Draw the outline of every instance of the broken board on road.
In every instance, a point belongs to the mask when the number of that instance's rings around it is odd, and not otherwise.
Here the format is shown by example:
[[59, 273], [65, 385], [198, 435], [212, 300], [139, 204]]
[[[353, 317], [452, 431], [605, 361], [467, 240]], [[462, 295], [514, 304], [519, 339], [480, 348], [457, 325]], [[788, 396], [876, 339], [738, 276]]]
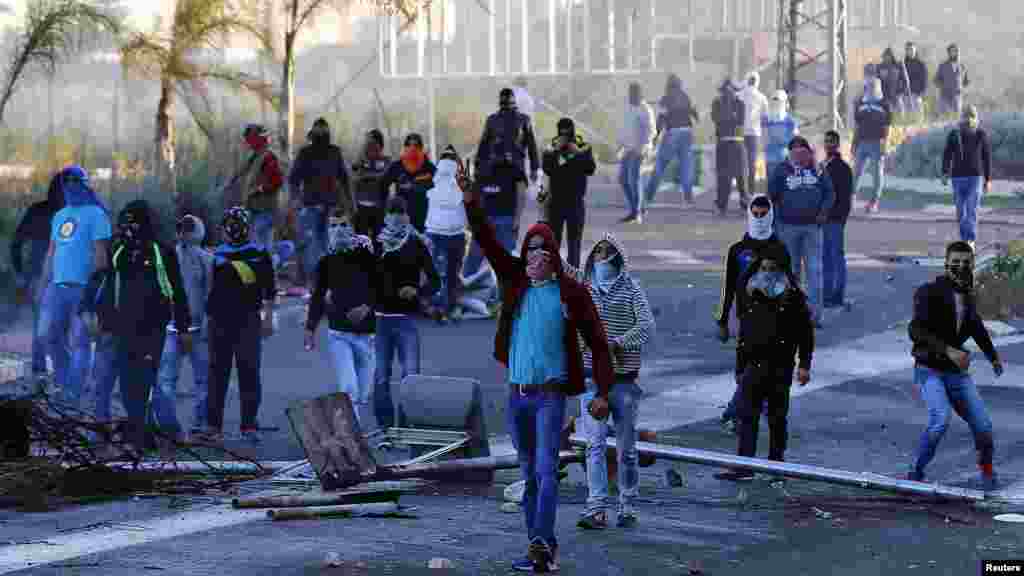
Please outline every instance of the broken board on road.
[[309, 400], [295, 402], [286, 410], [286, 414], [297, 437], [323, 489], [327, 491], [350, 487], [372, 479], [377, 473], [377, 465], [356, 420], [350, 397], [344, 393], [334, 393]]

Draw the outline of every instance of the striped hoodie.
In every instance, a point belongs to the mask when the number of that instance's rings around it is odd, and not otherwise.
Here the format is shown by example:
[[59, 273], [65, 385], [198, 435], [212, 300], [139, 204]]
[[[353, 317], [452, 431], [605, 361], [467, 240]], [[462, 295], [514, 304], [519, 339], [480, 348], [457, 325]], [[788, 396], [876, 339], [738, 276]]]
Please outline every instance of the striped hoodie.
[[[573, 268], [563, 260], [562, 265], [566, 274], [587, 286], [610, 342], [620, 344], [623, 349], [621, 366], [617, 361], [614, 366], [615, 373], [636, 375], [640, 371], [642, 349], [649, 341], [655, 329], [655, 325], [646, 294], [629, 272], [629, 259], [622, 246], [612, 234], [606, 233], [603, 240], [614, 246], [619, 255], [620, 273], [605, 293], [592, 282], [594, 258], [592, 250], [582, 269]], [[589, 371], [592, 367], [591, 350], [585, 346], [580, 336], [580, 347], [583, 351], [584, 368]]]

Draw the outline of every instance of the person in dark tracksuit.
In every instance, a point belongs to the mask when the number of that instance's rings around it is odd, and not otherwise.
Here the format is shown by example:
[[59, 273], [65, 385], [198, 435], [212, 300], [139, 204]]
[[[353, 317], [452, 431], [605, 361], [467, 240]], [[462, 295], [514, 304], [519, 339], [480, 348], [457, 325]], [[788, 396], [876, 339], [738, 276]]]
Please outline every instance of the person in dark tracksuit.
[[353, 200], [356, 205], [356, 214], [353, 224], [356, 233], [368, 236], [373, 240], [382, 228], [388, 197], [388, 190], [380, 184], [392, 163], [391, 158], [383, 154], [384, 148], [384, 135], [378, 130], [374, 129], [367, 133], [362, 158], [352, 166], [353, 184]]
[[244, 439], [257, 440], [258, 424], [257, 418], [262, 395], [261, 372], [262, 337], [266, 337], [273, 333], [272, 310], [276, 292], [276, 286], [271, 259], [267, 252], [250, 241], [249, 214], [243, 207], [237, 206], [226, 210], [222, 223], [224, 243], [215, 250], [212, 287], [207, 306], [209, 322], [210, 362], [208, 413], [208, 441], [220, 441], [223, 428], [225, 402], [233, 362], [237, 369], [241, 417], [241, 432]]
[[393, 183], [397, 188], [395, 196], [403, 198], [408, 210], [410, 222], [417, 232], [423, 235], [428, 211], [428, 202], [427, 191], [433, 187], [433, 178], [437, 169], [424, 150], [424, 143], [421, 135], [413, 133], [406, 137], [404, 148], [398, 161], [393, 162], [380, 181], [381, 188], [388, 190]]
[[847, 264], [845, 250], [845, 230], [847, 221], [852, 208], [853, 194], [853, 172], [851, 167], [842, 157], [840, 149], [840, 136], [838, 132], [831, 130], [826, 132], [824, 144], [826, 156], [821, 172], [828, 174], [833, 186], [835, 199], [829, 214], [827, 223], [823, 226], [823, 307], [828, 308], [846, 307]]
[[[769, 258], [781, 264], [782, 269], [791, 270], [790, 257], [785, 245], [776, 235], [774, 229], [774, 210], [770, 200], [766, 195], [756, 195], [751, 202], [748, 211], [748, 221], [747, 232], [741, 240], [730, 246], [726, 256], [721, 287], [721, 301], [715, 318], [718, 328], [719, 339], [724, 343], [730, 339], [729, 316], [737, 295], [737, 287], [740, 279], [754, 261], [764, 258]], [[742, 354], [743, 346], [741, 341], [736, 344], [736, 390], [721, 418], [722, 425], [731, 432], [736, 432], [739, 406], [742, 400], [742, 393], [740, 385], [744, 364]], [[742, 306], [736, 305], [736, 316], [738, 321], [744, 310]]]
[[744, 137], [745, 115], [745, 106], [739, 95], [739, 88], [727, 78], [719, 88], [719, 96], [713, 101], [711, 114], [716, 130], [717, 143], [716, 148], [717, 196], [716, 205], [720, 216], [725, 216], [734, 178], [737, 184], [741, 209], [746, 210], [748, 200], [746, 178], [747, 167]]
[[[743, 360], [741, 422], [738, 446], [738, 456], [755, 457], [762, 403], [767, 400], [770, 432], [769, 460], [783, 461], [788, 439], [788, 415], [795, 356], [799, 355], [798, 381], [802, 387], [809, 382], [814, 343], [814, 328], [809, 307], [793, 273], [786, 270], [775, 260], [764, 258], [754, 262], [739, 280], [738, 303], [744, 309], [740, 324], [740, 338], [743, 343]], [[750, 481], [755, 474], [747, 470], [735, 469], [716, 474], [717, 479], [736, 481]]]
[[124, 207], [118, 218], [119, 241], [113, 252], [109, 273], [94, 275], [83, 299], [82, 313], [100, 312], [114, 337], [116, 370], [121, 386], [122, 398], [128, 417], [126, 438], [136, 454], [141, 455], [146, 447], [146, 423], [150, 408], [149, 400], [152, 387], [156, 385], [167, 326], [172, 319], [176, 325], [190, 328], [179, 333], [182, 349], [190, 349], [192, 334], [199, 329], [193, 325], [175, 250], [157, 243], [149, 206], [144, 200], [135, 200]]
[[567, 234], [566, 240], [568, 255], [568, 262], [574, 267], [579, 267], [581, 245], [586, 214], [585, 205], [588, 178], [596, 172], [596, 164], [591, 147], [576, 133], [573, 121], [568, 118], [562, 118], [557, 123], [558, 136], [552, 140], [550, 149], [544, 152], [542, 164], [543, 170], [550, 179], [550, 185], [545, 204], [545, 219], [555, 235], [555, 240], [560, 250], [564, 229]]

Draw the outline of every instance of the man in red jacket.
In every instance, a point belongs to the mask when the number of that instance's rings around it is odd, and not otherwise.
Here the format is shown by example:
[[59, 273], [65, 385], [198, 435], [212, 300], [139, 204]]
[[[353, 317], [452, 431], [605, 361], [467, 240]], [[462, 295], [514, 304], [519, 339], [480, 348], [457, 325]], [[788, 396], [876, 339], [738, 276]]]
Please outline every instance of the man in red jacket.
[[590, 414], [600, 421], [608, 417], [608, 392], [615, 377], [606, 334], [588, 289], [563, 271], [552, 229], [543, 223], [534, 224], [526, 233], [519, 256], [512, 256], [497, 240], [493, 226], [487, 220], [477, 189], [461, 177], [459, 181], [469, 224], [502, 289], [502, 304], [495, 341], [494, 358], [507, 367], [510, 386], [508, 408], [508, 427], [518, 454], [523, 479], [526, 483], [523, 506], [530, 543], [527, 558], [515, 562], [514, 569], [522, 571], [545, 572], [557, 570], [557, 542], [554, 532], [558, 495], [558, 455], [567, 397], [580, 395], [585, 390], [582, 354], [576, 333], [581, 335], [593, 358], [593, 378], [598, 391], [588, 407]]

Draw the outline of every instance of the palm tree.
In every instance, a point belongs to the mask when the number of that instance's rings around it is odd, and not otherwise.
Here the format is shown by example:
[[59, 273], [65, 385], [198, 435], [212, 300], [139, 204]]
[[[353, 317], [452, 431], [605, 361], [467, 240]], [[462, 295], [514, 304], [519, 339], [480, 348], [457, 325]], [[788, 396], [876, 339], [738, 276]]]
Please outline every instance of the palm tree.
[[160, 81], [160, 93], [155, 120], [156, 170], [158, 186], [172, 194], [179, 212], [190, 210], [192, 202], [190, 189], [178, 195], [175, 173], [175, 143], [174, 126], [171, 114], [177, 98], [181, 96], [201, 131], [212, 140], [213, 136], [211, 122], [194, 106], [193, 97], [197, 93], [206, 99], [201, 87], [205, 81], [220, 81], [237, 88], [248, 90], [263, 98], [273, 100], [271, 87], [258, 78], [227, 67], [215, 58], [201, 58], [203, 52], [211, 53], [219, 50], [230, 35], [241, 32], [261, 38], [261, 32], [246, 18], [234, 10], [232, 0], [176, 0], [172, 21], [167, 30], [158, 30], [150, 33], [134, 32], [121, 49], [123, 65], [127, 68]]

